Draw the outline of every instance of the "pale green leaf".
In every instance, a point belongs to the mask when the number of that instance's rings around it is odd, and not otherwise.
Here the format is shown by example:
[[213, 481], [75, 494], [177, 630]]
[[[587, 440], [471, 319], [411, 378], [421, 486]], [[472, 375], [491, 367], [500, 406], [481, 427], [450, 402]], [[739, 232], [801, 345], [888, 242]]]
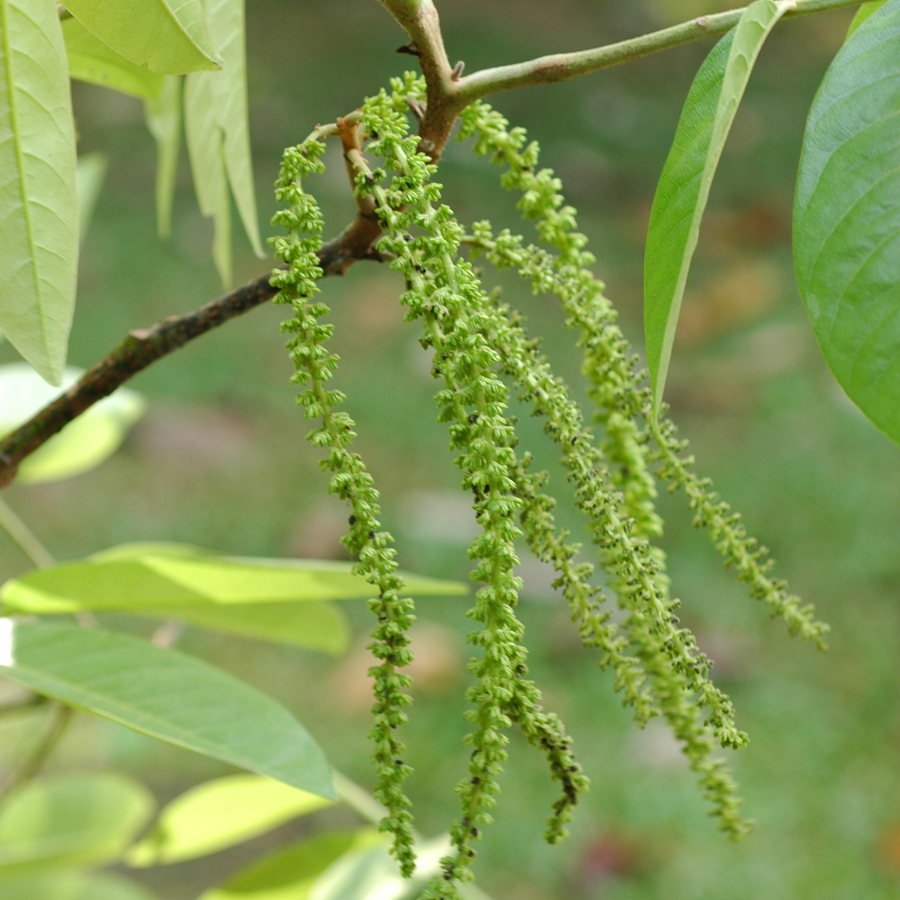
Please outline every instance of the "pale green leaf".
[[867, 2], [862, 4], [855, 15], [848, 29], [847, 38], [848, 40], [852, 35], [860, 26], [865, 21], [884, 4], [884, 0], [873, 0], [873, 2]]
[[[16, 480], [21, 483], [34, 483], [58, 480], [76, 475], [95, 467], [116, 451], [132, 426], [143, 414], [145, 403], [140, 394], [125, 388], [121, 388], [96, 404], [68, 425], [20, 464]], [[18, 363], [0, 366], [0, 434], [6, 434], [30, 418], [81, 377], [82, 370], [69, 367], [64, 369], [62, 389], [49, 386], [26, 364]]]
[[152, 614], [158, 618], [175, 618], [204, 629], [322, 652], [337, 656], [347, 652], [350, 639], [350, 630], [346, 615], [332, 603], [317, 601], [307, 601], [300, 603], [209, 604], [180, 607], [168, 611], [161, 609]]
[[139, 66], [161, 74], [183, 74], [189, 72], [218, 69], [222, 63], [211, 41], [201, 0], [67, 0], [66, 7], [90, 31], [117, 53]]
[[655, 411], [661, 402], [685, 286], [698, 239], [700, 226], [717, 166], [757, 57], [769, 33], [783, 13], [793, 7], [793, 3], [770, 0], [755, 0], [744, 12], [737, 26], [716, 45], [698, 72], [685, 103], [672, 146], [657, 187], [652, 209], [645, 253], [644, 312], [646, 349]]
[[[363, 577], [353, 574], [351, 563], [285, 559], [254, 559], [218, 556], [189, 548], [179, 548], [180, 552], [161, 552], [158, 545], [138, 545], [134, 549], [127, 547], [90, 559], [30, 572], [3, 585], [0, 595], [6, 611], [37, 614], [70, 613], [85, 610], [115, 610], [141, 612], [156, 609], [168, 614], [175, 610], [214, 604], [262, 604], [371, 598], [374, 589]], [[404, 594], [411, 596], [445, 596], [466, 594], [467, 588], [462, 584], [400, 573], [405, 581]]]
[[214, 233], [212, 249], [214, 262], [225, 289], [230, 289], [232, 278], [231, 231], [231, 208], [224, 154], [225, 135], [219, 123], [215, 108], [216, 98], [209, 81], [188, 76], [185, 86], [185, 129], [193, 179], [201, 214], [213, 219]]
[[2, 900], [157, 900], [147, 890], [133, 881], [109, 874], [94, 874], [88, 875], [70, 872], [4, 882], [2, 888]]
[[[229, 183], [246, 232], [257, 256], [264, 257], [259, 235], [249, 133], [247, 93], [244, 12], [244, 0], [204, 0], [212, 38], [224, 61], [223, 71], [200, 73], [189, 76], [189, 81], [208, 82], [208, 90], [213, 99], [212, 108], [217, 123], [224, 137], [222, 151]], [[206, 90], [196, 85], [195, 89], [202, 96], [206, 96]]]
[[328, 832], [290, 844], [251, 864], [221, 885], [205, 892], [198, 900], [305, 900], [317, 876], [346, 853], [367, 848], [384, 841], [373, 828], [354, 831]]
[[131, 866], [144, 867], [175, 863], [211, 854], [243, 842], [273, 829], [291, 820], [331, 805], [330, 801], [271, 779], [247, 774], [223, 777], [201, 784], [175, 799], [162, 810], [157, 821], [145, 837], [128, 852], [126, 860]]
[[[42, 875], [60, 868], [85, 868], [115, 861], [148, 822], [155, 808], [155, 801], [147, 789], [133, 779], [113, 773], [80, 773], [34, 781], [16, 791], [0, 811], [0, 880], [27, 875]], [[5, 899], [7, 886], [2, 884], [0, 894]]]
[[900, 2], [892, 0], [866, 20], [839, 51], [824, 79], [810, 111], [801, 157], [794, 211], [794, 252], [800, 292], [829, 366], [845, 392], [878, 427], [900, 444], [900, 147], [897, 124], [900, 113]]
[[75, 136], [65, 48], [55, 3], [50, 0], [0, 0], [0, 205], [0, 328], [19, 353], [51, 383], [60, 384], [75, 300], [78, 247], [78, 219]]
[[80, 244], [83, 245], [106, 175], [108, 164], [108, 159], [105, 153], [95, 152], [79, 157], [77, 168], [77, 190], [79, 213], [79, 224]]
[[164, 76], [137, 65], [114, 51], [85, 27], [78, 19], [71, 17], [61, 22], [67, 53], [70, 77], [79, 80], [110, 88], [143, 98], [155, 97], [161, 90]]
[[145, 119], [148, 129], [155, 140], [157, 149], [156, 204], [159, 237], [166, 238], [170, 235], [172, 207], [181, 138], [181, 103], [182, 79], [178, 76], [167, 76], [160, 92], [156, 97], [145, 102]]
[[[400, 900], [417, 896], [424, 885], [441, 871], [440, 859], [450, 854], [452, 848], [449, 837], [445, 834], [430, 841], [419, 843], [414, 847], [417, 857], [415, 871], [409, 880], [403, 877], [396, 862], [390, 854], [387, 842], [380, 842], [371, 847], [352, 850], [336, 860], [309, 887], [308, 900]], [[261, 897], [254, 900], [265, 900]]]
[[12, 666], [0, 666], [0, 674], [37, 692], [157, 738], [330, 799], [336, 799], [327, 762], [317, 744], [299, 722], [274, 699], [214, 667], [173, 650], [163, 649], [129, 636], [59, 624], [15, 622], [12, 633]]

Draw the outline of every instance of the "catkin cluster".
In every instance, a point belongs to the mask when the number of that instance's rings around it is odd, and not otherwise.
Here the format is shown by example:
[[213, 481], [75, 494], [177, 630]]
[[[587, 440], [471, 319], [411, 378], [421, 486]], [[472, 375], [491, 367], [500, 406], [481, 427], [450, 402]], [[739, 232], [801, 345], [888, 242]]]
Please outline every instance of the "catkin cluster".
[[[406, 319], [421, 324], [423, 347], [434, 349], [432, 373], [441, 386], [435, 398], [481, 531], [469, 547], [473, 581], [481, 584], [468, 616], [480, 626], [467, 637], [479, 655], [471, 660], [468, 775], [456, 786], [462, 809], [450, 832], [454, 850], [426, 895], [433, 900], [456, 898], [458, 884], [471, 878], [471, 861], [499, 791], [497, 780], [507, 756], [507, 730], [514, 724], [544, 756], [562, 791], [548, 822], [546, 837], [552, 844], [563, 838], [580, 794], [588, 786], [561, 721], [542, 707], [540, 691], [529, 677], [523, 627], [515, 613], [521, 581], [515, 574], [519, 540], [539, 559], [551, 564], [585, 646], [598, 649], [600, 666], [612, 668], [616, 688], [640, 725], [660, 714], [671, 725], [724, 831], [737, 838], [747, 830], [733, 780], [714, 749], [743, 747], [748, 737], [736, 727], [731, 701], [709, 679], [711, 663], [679, 621], [662, 551], [652, 543], [664, 526], [655, 508], [657, 479], [685, 491], [696, 516], [737, 576], [795, 632], [822, 644], [826, 627], [768, 574], [771, 562], [706, 480], [697, 477], [671, 422], [655, 418], [646, 379], [616, 322], [616, 313], [590, 269], [594, 261], [552, 170], [538, 168], [538, 146], [486, 104], [477, 102], [463, 112], [460, 138], [505, 167], [500, 183], [521, 193], [519, 208], [536, 226], [542, 247], [480, 221], [466, 231], [441, 199], [441, 187], [432, 180], [436, 167], [410, 134], [407, 112], [424, 98], [423, 81], [410, 74], [364, 104], [362, 118], [368, 153], [381, 162], [373, 171], [362, 156], [356, 160], [355, 194], [373, 203], [384, 232], [377, 249], [404, 278]], [[382, 827], [394, 835], [394, 852], [405, 875], [414, 867], [410, 811], [401, 785], [410, 772], [396, 730], [406, 719], [408, 678], [399, 671], [411, 661], [406, 633], [413, 619], [411, 601], [403, 599], [389, 534], [378, 530], [378, 495], [359, 456], [348, 451], [354, 424], [340, 408], [344, 395], [326, 387], [338, 361], [325, 347], [333, 327], [320, 322], [328, 307], [314, 301], [322, 227], [318, 206], [300, 182], [321, 168], [322, 136], [316, 131], [304, 144], [286, 151], [276, 193], [287, 208], [274, 217], [290, 234], [272, 243], [287, 269], [274, 275], [280, 302], [292, 304], [294, 316], [284, 324], [307, 418], [319, 422], [308, 438], [327, 453], [321, 465], [330, 472], [329, 490], [348, 502], [351, 512], [345, 544], [379, 595], [370, 605], [378, 620], [373, 637], [375, 692], [374, 758], [378, 781], [376, 794], [389, 810]], [[526, 330], [522, 316], [485, 290], [471, 259], [480, 254], [499, 268], [514, 268], [536, 293], [556, 295], [580, 346], [595, 412], [591, 424]], [[544, 432], [555, 442], [602, 567], [604, 587], [597, 583], [595, 569], [554, 520], [555, 499], [545, 491], [548, 473], [531, 471], [532, 455], [521, 451], [508, 407], [511, 388], [543, 421]], [[610, 617], [606, 591], [626, 614], [620, 626]]]

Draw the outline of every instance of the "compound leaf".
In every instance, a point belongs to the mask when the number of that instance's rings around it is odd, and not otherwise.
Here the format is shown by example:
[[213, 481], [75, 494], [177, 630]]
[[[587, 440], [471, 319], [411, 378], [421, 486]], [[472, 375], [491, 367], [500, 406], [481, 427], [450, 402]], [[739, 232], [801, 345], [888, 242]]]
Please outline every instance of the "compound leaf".
[[59, 624], [15, 622], [12, 633], [11, 666], [0, 666], [0, 673], [38, 693], [122, 724], [132, 729], [330, 799], [336, 799], [328, 765], [318, 745], [298, 721], [274, 699], [206, 663], [173, 650], [157, 648], [146, 642], [129, 636]]
[[70, 78], [96, 84], [136, 96], [146, 98], [156, 96], [162, 88], [164, 76], [137, 65], [114, 51], [85, 27], [78, 19], [72, 17], [61, 22], [66, 47]]
[[133, 63], [160, 74], [182, 74], [195, 71], [219, 69], [222, 63], [210, 38], [201, 0], [68, 0], [65, 7], [91, 32], [114, 51]]
[[756, 0], [744, 12], [737, 26], [716, 45], [700, 69], [693, 83], [680, 118], [675, 137], [655, 194], [646, 244], [644, 314], [646, 349], [655, 411], [661, 402], [685, 286], [698, 239], [700, 226], [714, 176], [726, 141], [758, 55], [767, 37], [778, 20], [794, 4], [772, 0]]
[[[116, 860], [147, 823], [155, 808], [155, 801], [147, 789], [133, 779], [113, 773], [80, 773], [31, 782], [12, 795], [0, 814], [0, 880], [27, 875], [42, 875], [57, 869], [102, 865]], [[0, 894], [7, 898], [7, 884], [0, 885]]]
[[255, 775], [241, 774], [217, 779], [201, 784], [178, 797], [162, 810], [153, 828], [127, 855], [127, 863], [136, 867], [163, 865], [196, 858], [214, 853], [269, 831], [291, 820], [331, 805], [330, 801], [271, 779]]
[[75, 300], [78, 247], [78, 217], [75, 137], [65, 48], [55, 3], [50, 0], [0, 0], [0, 215], [0, 329], [19, 352], [49, 383], [60, 384]]
[[800, 165], [794, 211], [794, 254], [800, 292], [828, 364], [843, 389], [875, 425], [900, 444], [900, 175], [900, 143], [896, 126], [900, 112], [900, 2], [891, 0], [865, 20], [838, 53], [824, 79], [810, 111]]

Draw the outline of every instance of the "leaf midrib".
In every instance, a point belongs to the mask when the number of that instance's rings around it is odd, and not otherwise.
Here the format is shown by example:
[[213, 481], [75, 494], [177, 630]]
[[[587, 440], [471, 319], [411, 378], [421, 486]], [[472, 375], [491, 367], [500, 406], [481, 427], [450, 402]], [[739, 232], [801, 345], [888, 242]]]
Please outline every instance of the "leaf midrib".
[[[29, 261], [34, 280], [35, 294], [38, 304], [38, 311], [41, 322], [41, 338], [44, 345], [44, 351], [47, 358], [51, 356], [47, 338], [43, 305], [43, 298], [35, 253], [35, 247], [26, 184], [26, 176], [21, 144], [19, 139], [18, 114], [15, 98], [12, 55], [9, 39], [8, 0], [0, 0], [0, 28], [3, 38], [4, 54], [7, 61], [7, 88], [14, 147], [21, 189], [23, 212], [26, 224], [26, 234], [30, 252]], [[25, 15], [24, 11], [20, 10], [20, 14]]]

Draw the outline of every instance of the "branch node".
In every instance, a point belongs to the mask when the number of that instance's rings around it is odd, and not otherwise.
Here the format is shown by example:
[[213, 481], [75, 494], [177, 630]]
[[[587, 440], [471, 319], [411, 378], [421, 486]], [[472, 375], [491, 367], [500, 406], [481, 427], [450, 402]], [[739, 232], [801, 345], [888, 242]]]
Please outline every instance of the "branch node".
[[407, 98], [407, 102], [411, 111], [419, 123], [421, 123], [425, 116], [426, 110], [426, 105], [414, 97], [410, 94]]
[[450, 74], [450, 79], [455, 82], [459, 80], [463, 73], [465, 66], [465, 62], [461, 60], [456, 63]]
[[703, 28], [707, 27], [708, 23], [708, 16], [704, 16], [697, 19], [696, 22], [697, 26]]

